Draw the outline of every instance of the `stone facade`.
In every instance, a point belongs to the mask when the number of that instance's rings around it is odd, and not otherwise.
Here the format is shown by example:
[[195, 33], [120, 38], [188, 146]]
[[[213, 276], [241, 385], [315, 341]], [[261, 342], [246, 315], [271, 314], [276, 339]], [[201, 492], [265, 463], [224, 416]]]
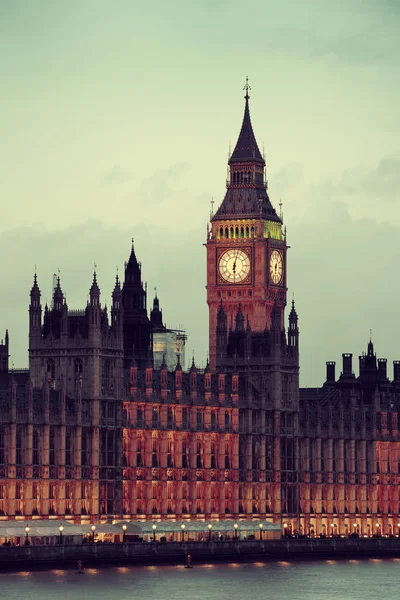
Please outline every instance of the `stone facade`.
[[327, 382], [319, 389], [299, 389], [299, 327], [294, 301], [285, 327], [287, 280], [287, 241], [281, 213], [278, 217], [268, 195], [264, 161], [258, 149], [250, 119], [248, 89], [246, 85], [245, 110], [238, 142], [230, 158], [226, 195], [207, 230], [207, 301], [209, 308], [210, 361], [202, 372], [193, 362], [189, 372], [183, 372], [178, 356], [175, 370], [169, 370], [165, 360], [155, 369], [152, 360], [153, 333], [164, 328], [158, 300], [150, 321], [147, 312], [147, 295], [133, 247], [125, 271], [123, 287], [116, 277], [110, 317], [102, 306], [95, 272], [85, 310], [69, 311], [58, 277], [51, 305], [43, 310], [36, 274], [30, 296], [29, 371], [9, 371], [9, 335], [0, 345], [0, 516], [5, 518], [68, 517], [78, 522], [111, 519], [270, 518], [282, 525], [282, 532], [321, 535], [397, 533], [399, 520], [400, 440], [399, 426], [400, 362], [395, 361], [393, 382], [388, 380], [385, 359], [376, 359], [372, 343], [360, 358], [360, 375], [354, 376], [351, 355], [343, 354], [343, 371], [336, 381], [334, 362], [327, 363]]

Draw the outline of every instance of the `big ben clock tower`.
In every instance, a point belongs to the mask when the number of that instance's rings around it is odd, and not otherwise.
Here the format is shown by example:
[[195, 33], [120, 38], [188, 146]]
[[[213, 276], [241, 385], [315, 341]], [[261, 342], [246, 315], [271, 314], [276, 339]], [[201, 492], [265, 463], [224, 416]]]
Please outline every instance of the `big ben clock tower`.
[[271, 314], [275, 306], [274, 314], [279, 316], [281, 329], [283, 327], [284, 309], [286, 305], [286, 240], [281, 217], [278, 216], [269, 199], [265, 174], [266, 163], [258, 147], [251, 123], [249, 105], [249, 86], [246, 79], [245, 92], [245, 106], [242, 126], [236, 146], [228, 161], [229, 171], [226, 194], [222, 203], [211, 220], [211, 228], [207, 241], [207, 300], [209, 312], [210, 367], [215, 370], [216, 360], [216, 330], [218, 310], [222, 303], [227, 320], [227, 327], [233, 327], [237, 315], [240, 308], [248, 327], [254, 332], [260, 332], [271, 327]]

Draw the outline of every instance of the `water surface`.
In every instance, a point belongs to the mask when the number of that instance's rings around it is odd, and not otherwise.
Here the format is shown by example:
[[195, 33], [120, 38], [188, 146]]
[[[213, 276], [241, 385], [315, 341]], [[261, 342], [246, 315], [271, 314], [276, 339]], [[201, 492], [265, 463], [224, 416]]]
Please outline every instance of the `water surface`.
[[87, 568], [82, 576], [77, 574], [74, 569], [55, 569], [47, 571], [22, 571], [11, 573], [0, 573], [0, 599], [49, 600], [86, 600], [92, 598], [118, 600], [261, 600], [377, 600], [385, 598], [398, 598], [400, 594], [400, 559], [349, 560], [312, 562], [269, 562], [198, 564], [189, 570], [181, 566], [148, 566]]

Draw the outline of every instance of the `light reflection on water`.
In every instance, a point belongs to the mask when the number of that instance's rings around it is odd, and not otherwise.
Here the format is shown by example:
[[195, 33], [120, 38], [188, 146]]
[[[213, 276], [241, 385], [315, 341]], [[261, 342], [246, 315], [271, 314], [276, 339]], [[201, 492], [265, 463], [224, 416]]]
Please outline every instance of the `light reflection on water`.
[[119, 566], [86, 568], [83, 575], [78, 576], [74, 566], [46, 571], [20, 571], [12, 573], [0, 572], [0, 599], [15, 600], [91, 600], [131, 600], [137, 598], [145, 600], [239, 600], [251, 596], [251, 600], [265, 600], [270, 597], [285, 600], [375, 600], [383, 596], [396, 598], [399, 594], [399, 559], [345, 560], [326, 560], [318, 562], [273, 561], [269, 558], [264, 561], [196, 564], [192, 557], [193, 570], [186, 570], [184, 559], [181, 565], [133, 566]]

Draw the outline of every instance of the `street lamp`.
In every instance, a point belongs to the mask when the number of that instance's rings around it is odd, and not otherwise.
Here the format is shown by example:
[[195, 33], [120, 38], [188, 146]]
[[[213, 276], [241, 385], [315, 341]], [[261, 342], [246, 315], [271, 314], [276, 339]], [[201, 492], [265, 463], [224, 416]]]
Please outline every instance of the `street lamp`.
[[123, 535], [123, 543], [126, 543], [126, 535], [127, 525], [125, 524], [122, 525]]
[[284, 532], [284, 538], [287, 538], [287, 532], [288, 524], [286, 523], [283, 524]]
[[61, 523], [60, 525], [59, 528], [59, 544], [62, 545], [63, 541], [63, 537], [62, 537], [63, 535], [64, 527]]
[[156, 524], [154, 524], [152, 525], [153, 535], [153, 542], [157, 541], [156, 540], [156, 531], [157, 527]]
[[234, 536], [235, 540], [237, 539], [238, 535], [238, 527], [239, 527], [237, 523], [234, 523]]
[[331, 536], [333, 539], [334, 535], [334, 525], [335, 524], [331, 523]]
[[378, 538], [379, 536], [379, 523], [376, 523], [376, 532]]
[[28, 538], [30, 530], [30, 527], [27, 525], [25, 528], [26, 539], [25, 540], [25, 545], [29, 545], [29, 538]]
[[211, 541], [211, 535], [212, 525], [210, 522], [207, 527], [208, 527], [208, 540]]
[[400, 521], [397, 525], [398, 531], [398, 536], [400, 539]]
[[182, 538], [182, 543], [184, 540], [185, 527], [186, 527], [184, 523], [181, 524]]
[[354, 534], [357, 534], [357, 523], [354, 523], [353, 526], [354, 530]]
[[260, 540], [262, 540], [263, 524], [264, 523], [259, 523], [260, 535]]
[[96, 526], [94, 525], [91, 526], [92, 536], [92, 543], [94, 543], [95, 539], [95, 534]]

